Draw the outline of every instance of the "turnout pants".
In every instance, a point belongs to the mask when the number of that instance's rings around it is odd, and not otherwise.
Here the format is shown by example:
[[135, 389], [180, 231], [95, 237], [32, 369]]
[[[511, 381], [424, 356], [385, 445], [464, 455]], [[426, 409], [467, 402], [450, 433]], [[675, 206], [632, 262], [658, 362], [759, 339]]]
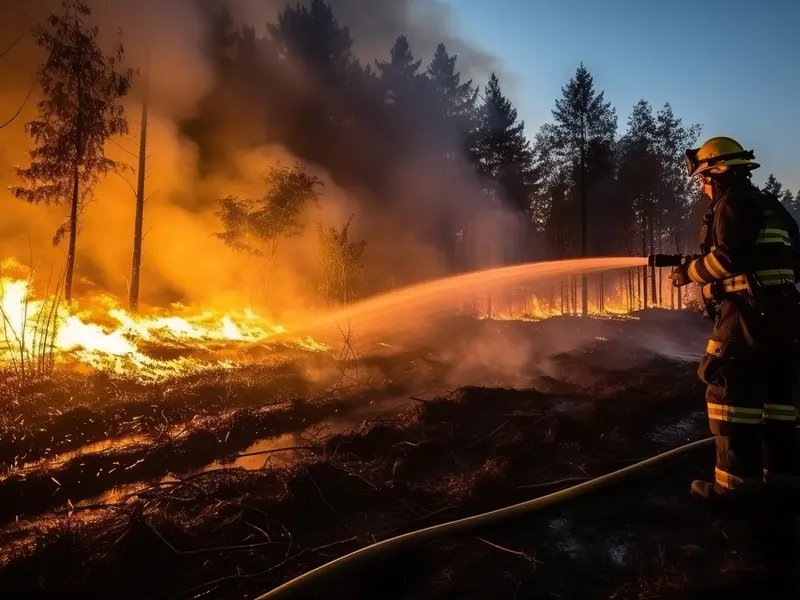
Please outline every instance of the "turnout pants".
[[711, 432], [716, 436], [716, 457], [715, 480], [720, 487], [732, 491], [757, 491], [764, 483], [777, 488], [800, 489], [800, 464], [798, 460], [796, 436], [797, 413], [793, 397], [797, 378], [797, 349], [793, 307], [776, 304], [769, 310], [755, 308], [741, 296], [721, 303], [712, 335], [698, 369], [698, 375], [707, 385], [706, 398]]

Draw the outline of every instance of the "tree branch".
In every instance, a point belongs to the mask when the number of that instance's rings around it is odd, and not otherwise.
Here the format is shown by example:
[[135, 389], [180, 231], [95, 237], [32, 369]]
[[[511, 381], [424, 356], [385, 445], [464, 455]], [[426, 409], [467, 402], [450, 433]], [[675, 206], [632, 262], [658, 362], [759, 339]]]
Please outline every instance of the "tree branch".
[[35, 78], [29, 90], [22, 103], [18, 109], [13, 115], [10, 119], [0, 125], [0, 129], [4, 128], [11, 124], [20, 114], [26, 105], [31, 96], [34, 89], [38, 80], [39, 79]]

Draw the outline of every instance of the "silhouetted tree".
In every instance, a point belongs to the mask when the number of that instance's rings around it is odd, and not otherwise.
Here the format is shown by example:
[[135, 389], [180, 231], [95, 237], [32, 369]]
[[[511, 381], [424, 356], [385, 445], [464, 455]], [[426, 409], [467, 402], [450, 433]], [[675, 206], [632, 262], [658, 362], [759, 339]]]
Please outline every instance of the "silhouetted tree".
[[393, 149], [389, 158], [390, 163], [396, 160], [412, 150], [416, 140], [412, 132], [420, 131], [423, 117], [425, 76], [420, 71], [422, 61], [415, 59], [405, 36], [401, 35], [397, 38], [390, 51], [389, 61], [376, 61], [376, 70], [384, 95], [384, 103], [387, 109], [383, 132], [391, 137]]
[[701, 126], [697, 124], [686, 126], [681, 119], [675, 116], [671, 106], [668, 102], [656, 115], [657, 126], [656, 133], [656, 151], [660, 161], [661, 175], [656, 191], [657, 217], [660, 239], [653, 242], [657, 251], [666, 251], [670, 247], [675, 252], [681, 252], [688, 236], [695, 242], [697, 224], [688, 222], [686, 217], [691, 211], [691, 206], [697, 198], [699, 189], [697, 181], [688, 177], [683, 160], [685, 150], [695, 145], [701, 131]]
[[25, 185], [12, 188], [13, 195], [33, 203], [70, 203], [70, 218], [56, 233], [53, 243], [58, 244], [65, 234], [69, 234], [65, 282], [65, 299], [71, 300], [76, 242], [80, 214], [96, 180], [118, 166], [115, 162], [105, 157], [104, 146], [109, 138], [127, 132], [127, 123], [122, 105], [117, 101], [129, 91], [132, 71], [118, 69], [123, 53], [121, 42], [116, 43], [113, 56], [104, 56], [97, 42], [98, 28], [86, 26], [85, 18], [92, 13], [84, 0], [63, 0], [63, 15], [50, 14], [46, 25], [38, 25], [34, 34], [38, 44], [47, 52], [47, 58], [37, 73], [45, 98], [38, 104], [38, 119], [26, 125], [36, 147], [30, 152], [31, 163], [29, 167], [15, 169]]
[[421, 82], [421, 75], [419, 71], [422, 61], [415, 59], [411, 51], [406, 37], [402, 34], [396, 40], [390, 51], [390, 61], [376, 61], [377, 70], [380, 78], [390, 93], [390, 97], [395, 104], [409, 101], [409, 95], [414, 93]]
[[147, 150], [148, 116], [150, 85], [149, 81], [150, 57], [148, 48], [147, 63], [145, 67], [139, 145], [139, 150], [137, 174], [136, 203], [134, 222], [134, 230], [131, 275], [129, 294], [129, 308], [133, 313], [138, 312], [142, 255], [144, 211], [146, 201], [145, 194]]
[[800, 190], [797, 195], [792, 194], [790, 190], [785, 189], [781, 198], [781, 201], [795, 220], [797, 221], [800, 216]]
[[524, 133], [524, 121], [518, 121], [517, 112], [507, 97], [503, 95], [497, 76], [492, 74], [484, 92], [484, 100], [478, 110], [474, 152], [480, 173], [497, 183], [501, 194], [511, 207], [526, 214], [530, 214], [532, 198], [536, 187], [536, 177], [534, 169], [533, 154], [530, 144]]
[[456, 146], [445, 151], [462, 154], [467, 148], [469, 136], [476, 124], [476, 105], [478, 97], [478, 87], [473, 87], [472, 80], [461, 83], [461, 74], [456, 70], [457, 56], [448, 54], [444, 44], [439, 44], [433, 58], [426, 71], [429, 82], [428, 91], [434, 107], [433, 116], [438, 122], [438, 127], [445, 129], [441, 138]]
[[[593, 78], [582, 63], [576, 71], [575, 75], [562, 89], [562, 97], [557, 100], [553, 112], [554, 124], [546, 129], [539, 140], [547, 146], [541, 151], [549, 156], [546, 160], [559, 171], [569, 173], [574, 176], [569, 188], [576, 189], [579, 200], [580, 246], [580, 256], [586, 256], [589, 250], [588, 229], [588, 204], [587, 156], [590, 143], [605, 143], [613, 146], [617, 125], [616, 113], [609, 103], [604, 102], [604, 92], [597, 93], [594, 88]], [[588, 287], [584, 276], [583, 281], [583, 314], [588, 312]]]
[[764, 191], [770, 192], [776, 196], [780, 199], [783, 193], [783, 186], [781, 182], [777, 180], [774, 174], [769, 174], [768, 178], [763, 187]]

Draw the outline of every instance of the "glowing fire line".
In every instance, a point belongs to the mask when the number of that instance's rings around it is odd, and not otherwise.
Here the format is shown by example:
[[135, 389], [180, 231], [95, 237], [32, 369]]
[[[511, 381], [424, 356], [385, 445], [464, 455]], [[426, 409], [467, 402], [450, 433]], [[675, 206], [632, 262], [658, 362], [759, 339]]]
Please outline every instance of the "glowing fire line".
[[[211, 368], [229, 368], [234, 365], [228, 361], [205, 362], [185, 357], [168, 360], [155, 359], [141, 351], [142, 342], [167, 347], [204, 349], [209, 342], [260, 342], [285, 331], [282, 326], [270, 324], [248, 309], [241, 315], [205, 313], [187, 316], [134, 316], [105, 298], [104, 303], [111, 306], [104, 316], [114, 326], [104, 326], [94, 321], [91, 313], [71, 313], [68, 307], [53, 297], [43, 300], [32, 298], [28, 281], [2, 278], [0, 282], [0, 366], [34, 363], [42, 357], [52, 357], [55, 362], [75, 361], [93, 369], [118, 373], [133, 372], [140, 376], [158, 377]], [[294, 341], [296, 346], [312, 351], [328, 350], [327, 346], [311, 339]]]

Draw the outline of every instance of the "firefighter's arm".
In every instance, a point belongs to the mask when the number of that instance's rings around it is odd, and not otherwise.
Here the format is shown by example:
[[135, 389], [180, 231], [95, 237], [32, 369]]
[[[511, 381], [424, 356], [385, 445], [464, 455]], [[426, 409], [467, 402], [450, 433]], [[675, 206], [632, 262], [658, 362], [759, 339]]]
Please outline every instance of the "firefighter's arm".
[[761, 226], [763, 210], [758, 203], [747, 197], [731, 195], [721, 200], [716, 210], [713, 225], [717, 246], [709, 253], [692, 261], [687, 270], [689, 278], [700, 285], [728, 278], [745, 270], [748, 257], [752, 254]]

